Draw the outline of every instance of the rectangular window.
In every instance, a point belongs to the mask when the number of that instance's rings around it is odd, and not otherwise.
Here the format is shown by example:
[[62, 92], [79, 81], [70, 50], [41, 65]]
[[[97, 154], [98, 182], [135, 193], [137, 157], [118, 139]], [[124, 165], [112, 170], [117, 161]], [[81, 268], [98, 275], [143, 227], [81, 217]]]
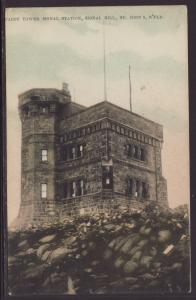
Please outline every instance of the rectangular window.
[[48, 150], [44, 149], [42, 149], [41, 152], [41, 160], [44, 162], [48, 161]]
[[76, 157], [76, 151], [75, 147], [71, 147], [71, 159], [75, 159]]
[[62, 161], [66, 161], [67, 159], [67, 148], [65, 147], [63, 147], [62, 152]]
[[55, 112], [56, 107], [55, 104], [51, 104], [50, 107], [50, 112]]
[[121, 134], [124, 134], [124, 128], [121, 127]]
[[81, 180], [78, 180], [78, 186], [77, 195], [79, 196], [84, 195], [84, 182], [81, 178]]
[[90, 134], [91, 132], [91, 128], [89, 126], [87, 129], [87, 134]]
[[83, 155], [83, 145], [78, 145], [78, 149], [77, 153], [78, 157], [82, 157]]
[[42, 106], [41, 109], [41, 113], [43, 113], [43, 114], [47, 112], [47, 108], [44, 106]]
[[64, 182], [63, 187], [63, 194], [64, 198], [67, 198], [68, 193], [68, 189], [67, 182]]
[[131, 195], [133, 195], [133, 179], [129, 179], [128, 186], [128, 193]]
[[106, 178], [106, 185], [109, 185], [110, 183], [110, 178]]
[[138, 197], [139, 195], [140, 182], [137, 180], [136, 181], [136, 186], [135, 197]]
[[144, 182], [142, 182], [142, 196], [143, 198], [147, 198], [148, 194], [148, 185]]
[[41, 186], [41, 198], [43, 198], [43, 199], [47, 198], [47, 184], [46, 183], [42, 183]]
[[102, 182], [103, 188], [108, 189], [112, 189], [113, 187], [113, 170], [112, 166], [103, 166], [102, 169]]
[[144, 161], [145, 161], [145, 152], [143, 148], [141, 148], [141, 160]]
[[74, 181], [72, 182], [71, 183], [71, 195], [72, 197], [76, 197], [76, 182]]
[[100, 123], [97, 123], [96, 126], [96, 130], [100, 130]]
[[112, 129], [115, 130], [116, 130], [116, 126], [113, 122], [112, 124]]

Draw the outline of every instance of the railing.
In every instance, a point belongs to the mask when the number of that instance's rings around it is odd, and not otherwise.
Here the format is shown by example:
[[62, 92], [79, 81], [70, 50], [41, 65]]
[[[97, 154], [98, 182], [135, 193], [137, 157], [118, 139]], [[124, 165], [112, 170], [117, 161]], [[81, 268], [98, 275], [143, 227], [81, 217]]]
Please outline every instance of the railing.
[[127, 196], [122, 193], [106, 190], [99, 192], [70, 198], [62, 199], [58, 204], [58, 209], [61, 216], [68, 214], [81, 214], [81, 210], [84, 213], [103, 212], [125, 210], [131, 211], [135, 209], [135, 208], [139, 209], [143, 208], [150, 203], [154, 205], [158, 204], [158, 202], [147, 199], [143, 200], [138, 199]]

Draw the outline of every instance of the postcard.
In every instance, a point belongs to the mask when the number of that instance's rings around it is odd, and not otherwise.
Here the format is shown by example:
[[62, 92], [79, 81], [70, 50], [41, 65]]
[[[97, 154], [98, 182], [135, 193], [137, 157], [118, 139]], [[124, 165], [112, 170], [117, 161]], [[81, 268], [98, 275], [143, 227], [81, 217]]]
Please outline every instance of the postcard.
[[181, 5], [159, 6], [54, 7], [6, 8], [6, 67], [7, 153], [8, 269], [8, 295], [59, 295], [159, 293], [164, 294], [189, 293], [191, 289], [189, 210], [190, 191], [189, 186], [189, 138], [187, 8]]

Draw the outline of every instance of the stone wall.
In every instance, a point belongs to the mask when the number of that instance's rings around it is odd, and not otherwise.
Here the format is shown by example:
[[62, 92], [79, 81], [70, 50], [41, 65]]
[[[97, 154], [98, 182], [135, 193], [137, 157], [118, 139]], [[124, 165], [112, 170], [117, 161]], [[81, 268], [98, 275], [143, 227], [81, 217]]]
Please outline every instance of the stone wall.
[[118, 121], [123, 124], [131, 127], [150, 135], [155, 137], [161, 140], [163, 139], [163, 127], [160, 125], [147, 119], [115, 105], [111, 103], [107, 102], [102, 102], [90, 107], [83, 111], [75, 114], [67, 119], [62, 121], [61, 124], [62, 131], [67, 131], [73, 129], [102, 118], [108, 117], [114, 120]]

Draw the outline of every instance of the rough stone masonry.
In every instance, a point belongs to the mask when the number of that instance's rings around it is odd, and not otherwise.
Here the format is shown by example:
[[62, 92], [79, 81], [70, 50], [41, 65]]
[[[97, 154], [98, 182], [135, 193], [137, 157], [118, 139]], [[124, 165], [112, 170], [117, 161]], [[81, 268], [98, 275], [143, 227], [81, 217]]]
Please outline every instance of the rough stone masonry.
[[19, 110], [22, 127], [21, 204], [16, 226], [21, 228], [32, 224], [41, 225], [47, 222], [56, 221], [67, 215], [76, 215], [91, 214], [99, 212], [107, 212], [129, 210], [140, 207], [149, 202], [157, 203], [167, 207], [167, 184], [165, 179], [162, 175], [161, 156], [161, 150], [163, 142], [163, 127], [156, 123], [107, 101], [102, 102], [86, 108], [72, 101], [70, 93], [66, 83], [61, 91], [53, 88], [31, 89], [19, 95]]

